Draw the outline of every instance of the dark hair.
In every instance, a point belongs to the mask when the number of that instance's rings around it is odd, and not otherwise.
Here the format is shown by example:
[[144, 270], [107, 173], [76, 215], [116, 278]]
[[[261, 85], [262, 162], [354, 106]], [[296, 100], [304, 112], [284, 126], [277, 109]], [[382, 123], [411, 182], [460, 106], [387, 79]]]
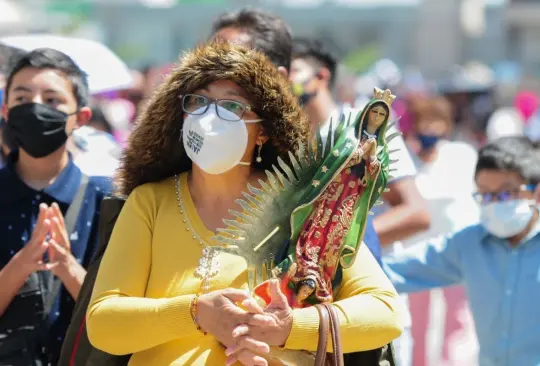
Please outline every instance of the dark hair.
[[114, 132], [111, 124], [106, 116], [103, 111], [101, 107], [97, 106], [93, 106], [95, 107], [92, 107], [92, 116], [89, 122], [91, 124], [95, 123], [100, 124], [102, 125], [107, 133], [111, 134]]
[[324, 42], [316, 39], [304, 38], [296, 38], [293, 43], [293, 54], [292, 58], [310, 58], [316, 61], [318, 67], [323, 67], [329, 70], [330, 74], [330, 88], [334, 86], [336, 77], [336, 73], [338, 61], [337, 57], [328, 49]]
[[226, 13], [219, 16], [214, 22], [212, 26], [212, 34], [214, 35], [223, 28], [234, 28], [239, 30], [243, 30], [251, 37], [251, 44], [245, 46], [252, 47], [265, 54], [272, 62], [277, 67], [285, 67], [287, 71], [290, 71], [290, 67], [292, 55], [292, 37], [290, 29], [284, 21], [279, 17], [275, 15], [261, 10], [246, 8], [238, 11]]
[[10, 71], [8, 75], [5, 90], [5, 100], [7, 98], [11, 84], [15, 75], [22, 70], [26, 68], [47, 69], [51, 69], [60, 71], [66, 74], [68, 79], [72, 85], [75, 98], [79, 107], [87, 106], [89, 102], [89, 92], [87, 76], [71, 58], [62, 52], [48, 48], [40, 48], [32, 51], [17, 59]]
[[492, 170], [511, 171], [517, 173], [529, 184], [536, 184], [540, 183], [540, 152], [538, 144], [531, 141], [529, 138], [520, 136], [503, 137], [489, 143], [480, 149], [475, 172], [475, 176], [482, 170]]
[[8, 73], [12, 66], [18, 59], [26, 54], [26, 52], [17, 48], [1, 44], [0, 45], [0, 73], [5, 75]]

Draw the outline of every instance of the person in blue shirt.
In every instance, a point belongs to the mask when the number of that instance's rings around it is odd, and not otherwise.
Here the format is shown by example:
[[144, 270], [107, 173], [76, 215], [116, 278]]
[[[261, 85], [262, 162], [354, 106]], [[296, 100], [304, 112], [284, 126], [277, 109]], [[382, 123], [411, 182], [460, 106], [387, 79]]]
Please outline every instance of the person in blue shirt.
[[475, 323], [480, 348], [479, 366], [540, 366], [540, 225], [538, 208], [534, 192], [540, 180], [540, 155], [536, 145], [525, 137], [505, 137], [489, 143], [480, 150], [474, 176], [478, 190], [475, 196], [481, 208], [481, 219], [479, 223], [452, 234], [408, 248], [404, 253], [383, 257], [383, 267], [399, 292], [412, 292], [459, 284], [465, 285]]
[[[92, 112], [88, 106], [89, 93], [86, 75], [66, 54], [50, 49], [37, 49], [18, 59], [7, 77], [2, 115], [17, 148], [7, 158], [7, 163], [0, 172], [0, 364], [19, 366], [56, 364], [65, 332], [69, 323], [74, 303], [86, 273], [84, 268], [90, 260], [97, 242], [97, 230], [100, 203], [103, 197], [111, 191], [111, 183], [106, 178], [92, 177], [87, 179], [73, 163], [66, 149], [66, 143], [73, 130], [89, 121]], [[72, 232], [67, 232], [64, 215], [79, 192], [84, 192]], [[51, 277], [59, 286], [51, 286]], [[40, 317], [46, 307], [51, 310]], [[87, 189], [79, 190], [82, 184]]]

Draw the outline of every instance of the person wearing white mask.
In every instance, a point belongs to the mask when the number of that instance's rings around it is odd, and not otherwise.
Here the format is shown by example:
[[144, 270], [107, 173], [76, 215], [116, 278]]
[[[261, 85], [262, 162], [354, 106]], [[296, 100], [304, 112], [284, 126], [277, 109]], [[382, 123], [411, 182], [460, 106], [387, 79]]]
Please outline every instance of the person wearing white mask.
[[[128, 365], [268, 365], [261, 356], [269, 352], [271, 346], [281, 346], [288, 350], [317, 350], [319, 317], [314, 307], [291, 310], [287, 303], [273, 301], [283, 297], [277, 281], [271, 281], [270, 292], [273, 305], [256, 314], [245, 311], [253, 300], [246, 290], [249, 276], [246, 261], [240, 257], [215, 251], [211, 246], [220, 245], [215, 236], [224, 226], [223, 218], [246, 215], [234, 211], [248, 184], [255, 188], [265, 186], [265, 169], [278, 164], [279, 159], [289, 160], [289, 152], [307, 144], [308, 130], [307, 121], [289, 87], [288, 81], [262, 53], [226, 42], [205, 44], [185, 55], [178, 66], [158, 89], [131, 135], [119, 172], [121, 193], [127, 197], [100, 265], [86, 317], [89, 340], [97, 348], [115, 355], [133, 354]], [[366, 247], [362, 245], [353, 265], [343, 271], [343, 283], [335, 307], [340, 309], [340, 328], [343, 338], [343, 352], [354, 352], [382, 347], [400, 334], [400, 305], [397, 294], [382, 270]]]
[[540, 158], [537, 146], [525, 137], [505, 137], [486, 144], [479, 152], [474, 176], [478, 191], [474, 195], [480, 207], [480, 222], [448, 235], [409, 248], [403, 253], [383, 258], [385, 271], [399, 292], [413, 292], [460, 284], [464, 284], [473, 315], [480, 348], [478, 364], [484, 366], [540, 365], [540, 354], [538, 350], [540, 334], [540, 226], [538, 207], [534, 192], [540, 181]]

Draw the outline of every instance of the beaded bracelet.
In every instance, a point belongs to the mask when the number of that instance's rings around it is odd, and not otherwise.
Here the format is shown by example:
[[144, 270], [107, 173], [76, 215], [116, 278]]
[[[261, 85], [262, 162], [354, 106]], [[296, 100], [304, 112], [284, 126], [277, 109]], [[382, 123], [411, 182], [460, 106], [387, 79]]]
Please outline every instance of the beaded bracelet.
[[198, 301], [201, 293], [197, 293], [191, 302], [190, 307], [190, 313], [193, 321], [197, 328], [197, 330], [203, 333], [203, 335], [207, 335], [207, 332], [206, 332], [201, 328], [197, 322], [196, 317], [197, 319]]

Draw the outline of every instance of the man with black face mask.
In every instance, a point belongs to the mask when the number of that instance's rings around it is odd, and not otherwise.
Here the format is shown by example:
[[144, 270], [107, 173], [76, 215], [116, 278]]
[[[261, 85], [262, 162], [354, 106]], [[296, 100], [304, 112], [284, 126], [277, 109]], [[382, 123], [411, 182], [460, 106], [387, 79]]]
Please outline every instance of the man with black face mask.
[[2, 115], [6, 122], [4, 128], [16, 146], [7, 159], [7, 163], [0, 172], [0, 284], [0, 364], [18, 366], [56, 364], [63, 337], [69, 323], [72, 309], [86, 272], [84, 268], [91, 256], [97, 240], [98, 209], [103, 196], [111, 190], [110, 184], [105, 178], [85, 177], [73, 163], [66, 149], [66, 141], [73, 130], [90, 119], [92, 111], [88, 107], [88, 86], [86, 76], [67, 55], [51, 49], [38, 49], [27, 54], [16, 62], [7, 77]]
[[[334, 86], [337, 66], [337, 58], [329, 51], [328, 51], [323, 43], [317, 40], [305, 39], [295, 39], [293, 46], [293, 59], [291, 63], [291, 67], [290, 78], [293, 84], [293, 91], [297, 96], [314, 128], [319, 128], [327, 124], [330, 116], [338, 107], [334, 101], [331, 90]], [[312, 50], [317, 50], [317, 55], [313, 54]]]

